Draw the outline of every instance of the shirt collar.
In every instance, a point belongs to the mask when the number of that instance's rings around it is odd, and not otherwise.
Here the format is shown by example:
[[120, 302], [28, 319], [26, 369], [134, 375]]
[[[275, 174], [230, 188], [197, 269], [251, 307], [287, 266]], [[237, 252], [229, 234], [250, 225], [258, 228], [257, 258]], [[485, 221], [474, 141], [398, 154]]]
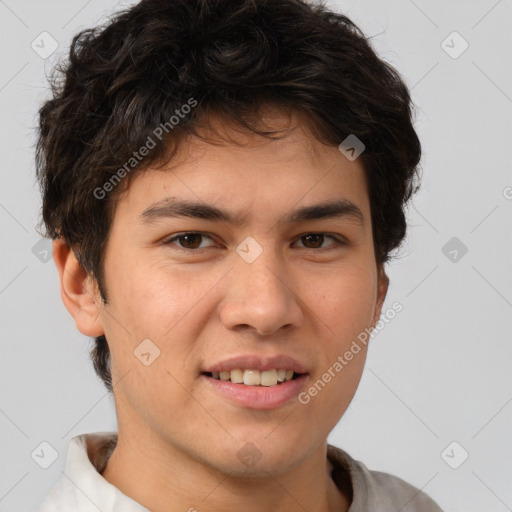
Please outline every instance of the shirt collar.
[[107, 461], [117, 442], [117, 432], [98, 432], [97, 433], [83, 434], [75, 437], [70, 440], [63, 477], [64, 495], [67, 501], [76, 505], [78, 510], [86, 510], [106, 512], [151, 512], [124, 494], [116, 487], [109, 483], [101, 474], [105, 467]]

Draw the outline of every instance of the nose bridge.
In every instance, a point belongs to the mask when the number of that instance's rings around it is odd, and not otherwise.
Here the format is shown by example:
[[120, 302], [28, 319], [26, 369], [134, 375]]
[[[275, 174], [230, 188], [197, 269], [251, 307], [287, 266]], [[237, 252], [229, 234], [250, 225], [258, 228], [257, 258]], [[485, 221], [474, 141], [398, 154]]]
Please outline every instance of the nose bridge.
[[272, 242], [264, 243], [248, 238], [237, 249], [238, 257], [235, 261], [235, 265], [230, 275], [230, 282], [221, 312], [221, 319], [226, 328], [232, 328], [243, 325], [253, 328], [261, 334], [270, 334], [284, 326], [291, 325], [297, 326], [302, 320], [302, 310], [293, 289], [293, 283], [290, 283], [283, 261], [273, 247]]
[[265, 253], [260, 255], [253, 263], [239, 262], [236, 269], [237, 274], [237, 278], [240, 282], [241, 288], [237, 287], [237, 291], [241, 289], [255, 299], [261, 298], [263, 300], [269, 295], [273, 296], [277, 294], [282, 300], [287, 296], [290, 291], [286, 284], [286, 273], [279, 258], [274, 251], [268, 248]]

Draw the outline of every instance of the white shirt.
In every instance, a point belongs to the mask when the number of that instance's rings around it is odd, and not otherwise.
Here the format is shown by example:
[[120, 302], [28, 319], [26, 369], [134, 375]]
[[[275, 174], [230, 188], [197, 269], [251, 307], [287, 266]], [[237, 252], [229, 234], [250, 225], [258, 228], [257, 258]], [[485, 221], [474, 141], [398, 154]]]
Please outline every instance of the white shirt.
[[[124, 494], [117, 488], [104, 479], [101, 474], [117, 442], [117, 432], [98, 432], [76, 436], [70, 440], [63, 474], [51, 489], [37, 512], [151, 512]], [[346, 452], [332, 445], [328, 445], [327, 455], [333, 466], [332, 478], [340, 489], [342, 482], [346, 482], [347, 471], [352, 487], [353, 499], [348, 512], [442, 512], [435, 502], [424, 493], [397, 477], [386, 473], [368, 470], [362, 463], [351, 458]]]

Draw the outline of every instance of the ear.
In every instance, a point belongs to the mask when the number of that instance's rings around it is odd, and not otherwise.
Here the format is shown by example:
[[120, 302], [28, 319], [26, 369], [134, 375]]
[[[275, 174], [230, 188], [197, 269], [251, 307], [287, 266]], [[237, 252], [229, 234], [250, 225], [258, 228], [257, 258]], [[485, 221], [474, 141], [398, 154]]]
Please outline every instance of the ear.
[[375, 327], [380, 317], [383, 304], [386, 297], [389, 285], [389, 279], [384, 270], [383, 266], [380, 266], [378, 270], [377, 298], [374, 316], [372, 326]]
[[70, 247], [61, 238], [53, 241], [53, 259], [56, 265], [59, 276], [61, 297], [65, 306], [75, 320], [78, 330], [83, 334], [92, 337], [101, 336], [104, 332], [100, 317], [101, 309], [101, 298], [93, 279], [78, 261]]

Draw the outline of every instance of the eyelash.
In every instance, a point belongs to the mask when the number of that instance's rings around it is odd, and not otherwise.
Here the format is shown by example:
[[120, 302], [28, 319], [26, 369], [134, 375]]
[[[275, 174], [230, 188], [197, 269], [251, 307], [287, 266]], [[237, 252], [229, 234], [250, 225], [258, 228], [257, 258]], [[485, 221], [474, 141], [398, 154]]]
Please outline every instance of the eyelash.
[[[208, 238], [213, 241], [212, 237], [202, 232], [185, 232], [179, 233], [171, 238], [163, 240], [162, 245], [173, 246], [173, 248], [186, 253], [199, 253], [205, 250], [210, 248], [210, 247], [194, 249], [189, 249], [173, 244], [172, 242], [187, 235], [199, 235]], [[319, 252], [320, 251], [328, 250], [342, 246], [347, 246], [348, 243], [333, 235], [327, 233], [319, 232], [312, 232], [304, 234], [298, 237], [298, 241], [299, 240], [309, 235], [321, 235], [332, 239], [336, 242], [327, 247], [314, 249], [305, 247], [302, 249], [307, 249]]]

